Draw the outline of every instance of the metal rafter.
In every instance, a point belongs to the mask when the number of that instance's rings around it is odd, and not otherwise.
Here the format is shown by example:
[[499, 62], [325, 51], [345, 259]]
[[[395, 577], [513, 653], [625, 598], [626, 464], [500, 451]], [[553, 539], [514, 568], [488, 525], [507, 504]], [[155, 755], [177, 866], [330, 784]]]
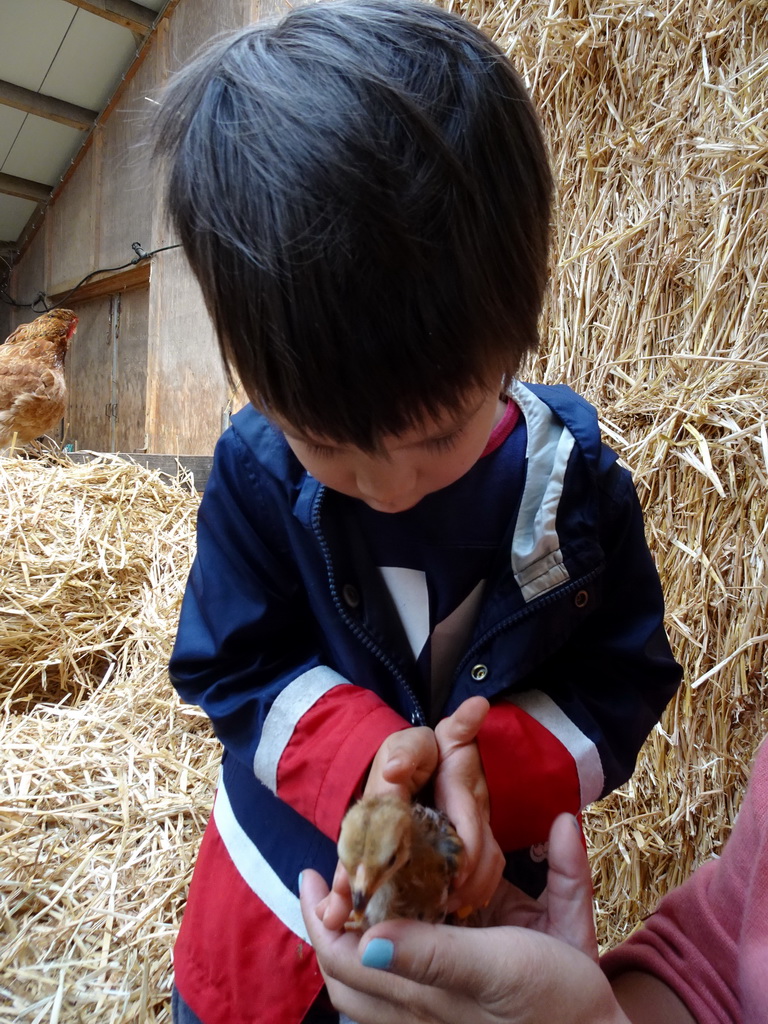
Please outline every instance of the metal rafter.
[[98, 113], [54, 97], [49, 96], [0, 80], [0, 103], [80, 130], [87, 130], [92, 127]]
[[146, 36], [152, 28], [157, 17], [156, 12], [132, 0], [65, 0], [70, 4], [125, 27], [142, 36]]
[[35, 181], [0, 172], [0, 193], [14, 196], [19, 198], [31, 200], [37, 203], [45, 202], [49, 199], [52, 192], [52, 187]]

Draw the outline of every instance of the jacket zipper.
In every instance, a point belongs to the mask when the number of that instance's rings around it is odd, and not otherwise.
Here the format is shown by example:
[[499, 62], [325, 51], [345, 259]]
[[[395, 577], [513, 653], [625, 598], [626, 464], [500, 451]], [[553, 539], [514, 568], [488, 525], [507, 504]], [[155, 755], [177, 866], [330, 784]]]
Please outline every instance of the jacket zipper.
[[320, 545], [327, 571], [330, 591], [334, 605], [341, 619], [363, 646], [379, 660], [391, 674], [406, 694], [411, 703], [412, 708], [410, 718], [411, 726], [426, 726], [426, 717], [420, 704], [407, 681], [391, 658], [347, 612], [338, 595], [330, 549], [320, 522], [321, 508], [326, 488], [321, 484], [312, 506], [311, 519], [312, 528]]
[[466, 665], [477, 656], [478, 652], [500, 634], [531, 614], [560, 599], [566, 594], [579, 590], [598, 576], [604, 570], [602, 566], [594, 569], [584, 576], [544, 595], [507, 618], [491, 627], [482, 637], [473, 644], [459, 663], [454, 674], [454, 682]]

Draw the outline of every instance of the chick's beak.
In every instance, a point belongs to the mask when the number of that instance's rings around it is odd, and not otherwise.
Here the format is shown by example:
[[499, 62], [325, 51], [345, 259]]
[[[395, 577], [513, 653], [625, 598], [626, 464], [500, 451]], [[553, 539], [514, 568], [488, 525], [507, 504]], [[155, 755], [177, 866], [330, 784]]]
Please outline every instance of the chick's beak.
[[365, 910], [370, 899], [368, 873], [364, 865], [360, 864], [357, 869], [354, 878], [351, 883], [352, 899], [354, 911], [361, 912]]

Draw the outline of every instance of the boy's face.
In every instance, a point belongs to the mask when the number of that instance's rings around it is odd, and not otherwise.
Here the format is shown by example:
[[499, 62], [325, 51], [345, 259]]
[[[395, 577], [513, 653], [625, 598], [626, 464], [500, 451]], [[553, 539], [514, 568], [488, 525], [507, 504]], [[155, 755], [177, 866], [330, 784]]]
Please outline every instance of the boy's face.
[[410, 509], [428, 494], [444, 488], [464, 475], [475, 463], [483, 452], [493, 427], [504, 414], [497, 387], [491, 390], [476, 390], [466, 396], [458, 411], [446, 411], [435, 419], [428, 417], [417, 427], [400, 434], [383, 438], [381, 450], [371, 454], [355, 447], [342, 445], [305, 434], [278, 420], [276, 424], [283, 432], [287, 442], [304, 467], [313, 477], [333, 490], [363, 501], [375, 511], [394, 513]]

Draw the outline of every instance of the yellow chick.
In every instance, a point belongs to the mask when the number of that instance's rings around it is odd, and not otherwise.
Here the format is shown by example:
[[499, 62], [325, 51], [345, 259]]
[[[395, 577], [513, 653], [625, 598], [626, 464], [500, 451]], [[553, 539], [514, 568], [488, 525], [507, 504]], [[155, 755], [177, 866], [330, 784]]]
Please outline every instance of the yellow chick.
[[353, 907], [346, 928], [363, 931], [375, 924], [391, 918], [410, 918], [433, 923], [444, 921], [451, 882], [460, 870], [463, 857], [463, 844], [449, 820], [442, 812], [417, 804], [411, 804], [395, 796], [364, 798], [352, 806], [343, 820], [338, 843], [338, 855], [350, 879]]

